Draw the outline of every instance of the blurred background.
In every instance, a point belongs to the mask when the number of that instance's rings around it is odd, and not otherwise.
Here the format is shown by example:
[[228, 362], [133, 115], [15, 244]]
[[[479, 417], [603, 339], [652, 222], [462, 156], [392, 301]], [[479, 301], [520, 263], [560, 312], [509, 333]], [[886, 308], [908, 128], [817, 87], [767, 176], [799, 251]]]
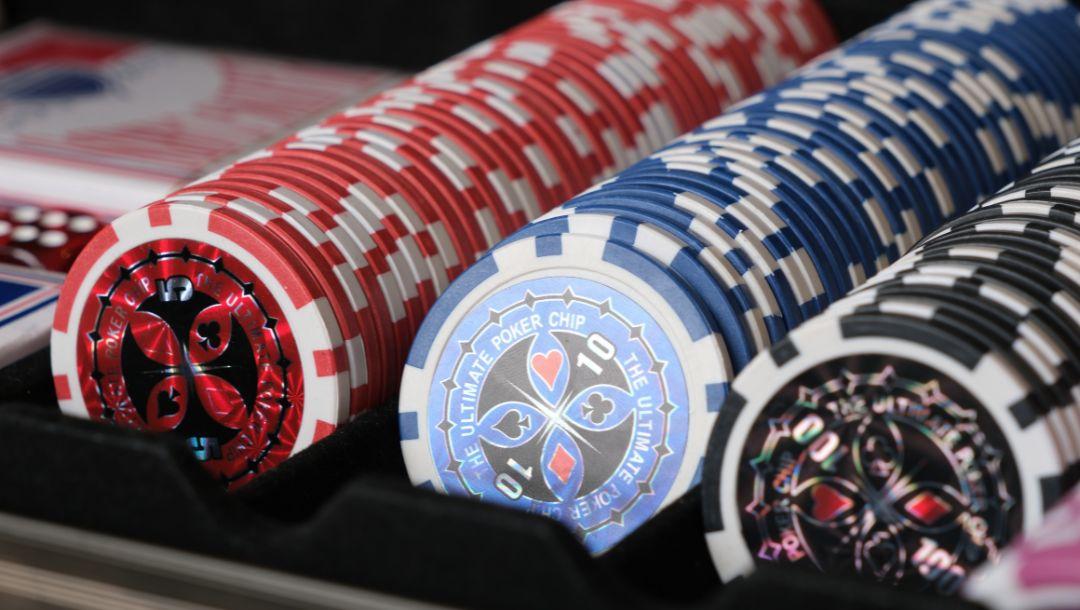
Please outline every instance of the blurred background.
[[[3, 4], [7, 23], [14, 25], [39, 18], [75, 25], [170, 40], [348, 62], [370, 63], [416, 71], [516, 24], [557, 3], [550, 0], [260, 0], [108, 0], [89, 2], [82, 0], [8, 0]], [[909, 3], [905, 0], [834, 0], [822, 2], [841, 38], [846, 39]]]

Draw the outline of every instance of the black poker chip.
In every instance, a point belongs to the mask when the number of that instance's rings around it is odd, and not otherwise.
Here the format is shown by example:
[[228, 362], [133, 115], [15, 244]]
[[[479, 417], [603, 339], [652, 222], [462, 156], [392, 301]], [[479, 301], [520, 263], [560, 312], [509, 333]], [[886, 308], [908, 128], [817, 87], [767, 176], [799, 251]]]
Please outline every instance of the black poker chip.
[[[997, 564], [1020, 533], [1040, 525], [1047, 511], [1074, 483], [1080, 456], [1080, 186], [1079, 139], [1028, 175], [926, 236], [902, 258], [751, 362], [736, 378], [711, 437], [702, 478], [707, 539], [720, 575], [727, 580], [763, 564], [780, 564], [858, 576], [914, 590], [957, 594], [980, 566]], [[1017, 584], [1009, 599], [1023, 599], [1024, 586]], [[986, 589], [971, 581], [970, 591]]]

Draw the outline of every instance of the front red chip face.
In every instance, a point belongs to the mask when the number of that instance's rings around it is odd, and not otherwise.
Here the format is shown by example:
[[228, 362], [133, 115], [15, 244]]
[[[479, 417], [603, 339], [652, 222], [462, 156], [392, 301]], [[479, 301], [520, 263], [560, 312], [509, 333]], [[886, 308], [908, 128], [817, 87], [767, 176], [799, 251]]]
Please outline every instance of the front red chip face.
[[299, 353], [291, 330], [278, 304], [251, 271], [234, 258], [206, 244], [185, 240], [156, 240], [153, 249], [141, 245], [126, 252], [96, 281], [80, 321], [78, 367], [89, 416], [127, 427], [179, 433], [211, 473], [235, 487], [286, 459], [295, 443], [303, 407], [303, 387]]

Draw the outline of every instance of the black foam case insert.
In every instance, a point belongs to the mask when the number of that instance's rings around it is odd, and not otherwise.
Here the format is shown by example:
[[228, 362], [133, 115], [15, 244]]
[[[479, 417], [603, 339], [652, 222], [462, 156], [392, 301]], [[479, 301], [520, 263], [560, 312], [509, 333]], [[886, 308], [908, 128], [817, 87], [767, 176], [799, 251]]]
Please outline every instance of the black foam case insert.
[[751, 602], [757, 610], [788, 608], [795, 603], [812, 607], [927, 610], [972, 608], [959, 600], [903, 593], [878, 585], [794, 571], [761, 571], [724, 587], [716, 580], [704, 542], [698, 492], [694, 490], [604, 555], [593, 559], [563, 526], [542, 517], [414, 488], [408, 483], [398, 445], [393, 404], [369, 412], [234, 494], [227, 494], [201, 468], [180, 440], [169, 435], [146, 434], [62, 416], [49, 404], [11, 403], [0, 406], [0, 510], [132, 539], [240, 561], [427, 601], [474, 608], [549, 608], [567, 604], [597, 608], [746, 608]]

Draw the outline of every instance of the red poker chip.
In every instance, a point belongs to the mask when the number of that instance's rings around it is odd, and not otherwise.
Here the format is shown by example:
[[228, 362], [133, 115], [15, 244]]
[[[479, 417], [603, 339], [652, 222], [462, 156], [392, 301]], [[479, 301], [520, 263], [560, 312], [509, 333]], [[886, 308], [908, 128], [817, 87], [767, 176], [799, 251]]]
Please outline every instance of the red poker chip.
[[[351, 231], [352, 240], [359, 244], [367, 237], [372, 238], [374, 242], [363, 254], [374, 261], [375, 267], [381, 272], [392, 269], [394, 258], [403, 259], [403, 252], [398, 248], [397, 236], [390, 227], [383, 226], [377, 219], [372, 219], [361, 210], [343, 204], [348, 192], [337, 185], [322, 171], [313, 171], [299, 163], [270, 157], [253, 161], [223, 173], [224, 178], [243, 174], [253, 179], [272, 179], [305, 195], [325, 212], [335, 218], [346, 213], [355, 220], [358, 228]], [[425, 312], [434, 301], [435, 297], [433, 288], [421, 264], [418, 268], [413, 260], [406, 260], [408, 265], [395, 273], [400, 276], [401, 296], [405, 303], [414, 303]]]
[[[359, 221], [373, 233], [386, 233], [392, 240], [388, 254], [396, 252], [412, 264], [411, 269], [416, 282], [415, 291], [425, 311], [449, 283], [446, 272], [447, 263], [432, 241], [422, 243], [413, 236], [427, 232], [422, 220], [407, 205], [389, 209], [387, 201], [382, 198], [361, 197], [356, 181], [345, 171], [325, 162], [329, 157], [323, 153], [314, 159], [295, 155], [283, 155], [278, 152], [258, 159], [250, 166], [255, 168], [268, 167], [300, 172], [304, 181], [324, 181], [329, 185], [329, 194], [341, 207], [357, 217]], [[383, 184], [384, 191], [391, 191]]]
[[524, 96], [520, 88], [512, 84], [489, 78], [471, 79], [459, 74], [456, 81], [469, 86], [485, 99], [491, 98], [506, 106], [524, 114], [525, 122], [520, 126], [529, 134], [535, 133], [539, 142], [545, 143], [551, 151], [551, 158], [555, 170], [561, 174], [561, 179], [571, 192], [575, 193], [592, 184], [595, 173], [587, 166], [588, 162], [587, 158], [579, 155], [578, 150], [568, 135], [559, 128], [558, 123], [563, 114], [545, 98]]
[[[780, 1], [759, 8], [765, 18], [754, 23], [759, 24], [763, 21], [775, 27], [775, 34], [766, 37], [767, 43], [774, 47], [776, 54], [785, 58], [792, 68], [803, 64], [833, 46], [834, 40], [831, 27], [816, 2], [806, 2], [790, 3]], [[778, 73], [777, 78], [783, 77], [784, 73]]]
[[[449, 181], [426, 163], [416, 166], [417, 155], [413, 153], [404, 154], [375, 144], [366, 144], [348, 137], [339, 139], [335, 145], [336, 149], [357, 159], [372, 158], [396, 173], [402, 175], [417, 188], [431, 193], [431, 204], [444, 208], [460, 216], [455, 226], [468, 242], [469, 249], [461, 254], [461, 267], [467, 267], [490, 246], [487, 235], [491, 235], [491, 239], [498, 239], [500, 228], [489, 220], [484, 228], [485, 208], [475, 208], [471, 205], [461, 203], [460, 194]], [[298, 143], [288, 143], [292, 147]]]
[[[464, 122], [481, 123], [492, 128], [484, 136], [501, 159], [520, 159], [519, 163], [501, 163], [456, 167], [468, 175], [469, 184], [456, 184], [458, 177], [447, 173], [448, 169], [437, 164], [429, 164], [433, 180], [446, 184], [455, 194], [453, 199], [464, 202], [460, 209], [466, 213], [467, 222], [462, 228], [466, 230], [475, 227], [474, 242], [480, 245], [477, 255], [481, 254], [526, 219], [533, 217], [534, 212], [526, 207], [520, 210], [506, 206], [526, 200], [533, 203], [537, 198], [536, 189], [542, 187], [541, 179], [525, 166], [524, 153], [516, 155], [512, 138], [467, 107], [444, 99], [428, 102], [450, 113], [469, 114], [472, 119], [462, 117]], [[432, 143], [435, 134], [418, 135], [398, 130], [389, 122], [379, 120], [380, 112], [377, 107], [373, 112], [356, 115], [332, 127], [350, 135], [348, 142], [362, 143], [364, 139], [379, 138], [380, 132], [395, 141], [395, 145], [411, 158], [432, 159], [442, 154]], [[483, 134], [482, 127], [475, 128]], [[414, 94], [410, 98], [422, 97]]]
[[[169, 196], [168, 201], [185, 202], [200, 202], [221, 206], [245, 215], [260, 230], [273, 232], [280, 239], [305, 246], [304, 251], [298, 255], [306, 264], [324, 258], [333, 258], [336, 265], [346, 258], [338, 255], [317, 257], [312, 254], [326, 255], [336, 247], [324, 234], [324, 230], [335, 226], [331, 219], [325, 228], [315, 226], [313, 218], [317, 216], [295, 209], [289, 201], [277, 195], [284, 187], [265, 178], [258, 180], [237, 177], [210, 180], [186, 187]], [[344, 312], [351, 308], [342, 283], [330, 280], [335, 274], [323, 264], [311, 269], [311, 274], [317, 278], [332, 306]], [[341, 321], [343, 337], [357, 336], [357, 322], [342, 312], [338, 317]], [[330, 216], [320, 216], [320, 220]]]
[[[538, 121], [538, 126], [549, 125], [554, 137], [564, 142], [572, 152], [564, 159], [580, 164], [588, 185], [612, 173], [617, 163], [601, 134], [605, 126], [598, 123], [597, 119], [586, 117], [580, 108], [572, 103], [559, 91], [553, 87], [544, 87], [543, 83], [525, 78], [509, 78], [503, 73], [493, 71], [480, 64], [447, 71], [454, 78], [473, 83], [478, 87], [508, 98], [531, 108], [537, 113], [551, 121]], [[432, 74], [429, 78], [443, 78], [441, 74]], [[504, 70], [514, 72], [509, 66], [503, 66]]]
[[[485, 44], [477, 52], [477, 57], [467, 59], [478, 64], [493, 60], [512, 62], [528, 68], [531, 78], [550, 80], [552, 86], [590, 108], [585, 111], [591, 111], [599, 116], [614, 117], [608, 123], [618, 128], [622, 138], [622, 149], [632, 151], [640, 151], [643, 146], [644, 125], [631, 107], [623, 100], [611, 83], [600, 77], [592, 66], [571, 57], [562, 57], [547, 41], [531, 40], [524, 33], [520, 36], [508, 37]], [[627, 159], [640, 158], [641, 152], [631, 152]]]
[[[210, 193], [224, 198], [210, 200], [235, 207], [244, 199], [261, 205], [266, 213], [259, 219], [263, 224], [276, 228], [285, 227], [285, 238], [304, 245], [307, 251], [320, 253], [326, 262], [313, 271], [335, 288], [332, 293], [340, 304], [342, 311], [361, 311], [370, 306], [386, 312], [387, 328], [405, 326], [399, 337], [408, 337], [408, 326], [412, 323], [404, 312], [396, 317], [390, 314], [391, 306], [401, 311], [400, 295], [394, 282], [382, 282], [383, 287], [364, 298], [364, 302], [358, 309], [354, 298], [349, 298], [349, 292], [356, 294], [357, 285], [351, 283], [354, 276], [375, 277], [389, 272], [381, 253], [376, 249], [362, 253], [359, 241], [353, 244], [341, 238], [343, 226], [330, 214], [307, 210], [297, 204], [296, 197], [301, 197], [311, 201], [312, 197], [302, 190], [282, 183], [280, 177], [263, 173], [258, 177], [245, 176], [239, 173], [181, 190], [178, 195]], [[356, 319], [357, 315], [346, 315], [342, 321], [344, 336], [348, 339], [363, 335], [363, 320]], [[331, 278], [338, 277], [331, 268], [346, 264], [350, 272], [345, 275], [349, 283], [345, 285]], [[330, 238], [329, 231], [339, 231], [336, 239]], [[281, 189], [289, 189], [290, 194], [284, 196]], [[337, 244], [345, 244], [346, 252]]]
[[688, 123], [690, 119], [686, 112], [686, 101], [672, 91], [674, 85], [649, 67], [649, 61], [637, 53], [624, 45], [622, 39], [602, 24], [592, 21], [585, 23], [582, 19], [568, 17], [564, 20], [552, 20], [546, 29], [532, 31], [532, 37], [546, 35], [554, 40], [570, 38], [576, 38], [587, 44], [576, 44], [567, 48], [565, 52], [588, 57], [603, 70], [601, 74], [610, 81], [621, 83], [620, 89], [627, 100], [634, 104], [644, 103], [644, 115], [651, 120], [650, 128], [658, 134], [668, 131], [679, 131], [679, 127]]
[[[439, 79], [432, 82], [460, 86], [462, 94], [475, 98], [480, 105], [498, 109], [500, 115], [508, 118], [512, 115], [518, 118], [509, 122], [518, 131], [524, 132], [522, 148], [536, 151], [538, 146], [545, 153], [542, 159], [532, 161], [530, 165], [538, 174], [551, 173], [558, 174], [558, 183], [564, 186], [565, 192], [571, 193], [567, 198], [591, 184], [588, 175], [582, 172], [582, 161], [578, 158], [573, 146], [561, 136], [551, 123], [536, 120], [537, 116], [544, 117], [550, 116], [550, 111], [538, 110], [541, 106], [540, 102], [531, 103], [526, 99], [513, 99], [512, 92], [496, 87], [492, 88], [509, 95], [500, 95], [467, 78]], [[542, 203], [541, 210], [547, 211]]]
[[616, 22], [607, 24], [610, 31], [622, 36], [622, 45], [650, 62], [647, 66], [661, 75], [666, 82], [673, 83], [674, 94], [674, 103], [681, 103], [685, 105], [686, 129], [691, 129], [703, 120], [720, 112], [723, 106], [715, 90], [705, 82], [697, 67], [681, 46], [666, 47], [653, 38], [632, 36], [625, 32], [637, 33], [629, 19], [621, 19]]
[[[334, 235], [333, 231], [344, 228], [335, 241], [335, 247], [348, 257], [350, 265], [355, 271], [365, 268], [376, 277], [382, 278], [379, 293], [368, 295], [367, 300], [380, 299], [391, 313], [392, 324], [402, 327], [402, 335], [411, 339], [429, 305], [425, 307], [416, 291], [421, 287], [419, 280], [407, 267], [413, 261], [402, 261], [394, 236], [383, 230], [373, 230], [370, 224], [359, 222], [350, 223], [351, 227], [338, 227], [339, 214], [352, 214], [340, 206], [316, 203], [324, 213], [310, 210], [310, 203], [306, 206], [297, 206], [294, 196], [277, 197], [298, 212], [307, 216], [322, 230], [329, 235]], [[286, 170], [260, 163], [244, 165], [243, 171], [227, 172], [223, 178], [230, 181], [242, 180], [268, 189], [268, 193], [274, 191], [274, 185], [285, 186], [310, 202], [319, 202], [322, 198], [334, 196], [332, 192], [313, 192], [310, 187]], [[373, 241], [372, 247], [364, 249], [360, 247], [365, 236]], [[363, 309], [352, 300], [351, 308], [362, 316]], [[281, 214], [285, 210], [275, 209]]]
[[602, 100], [601, 105], [619, 113], [624, 129], [624, 145], [632, 151], [631, 158], [638, 159], [655, 149], [650, 132], [652, 121], [647, 117], [646, 106], [643, 101], [633, 96], [628, 100], [623, 92], [629, 87], [624, 84], [620, 86], [599, 74], [594, 60], [565, 52], [558, 48], [558, 37], [550, 36], [530, 35], [528, 41], [523, 38], [507, 41], [501, 41], [495, 45], [500, 56], [541, 62], [542, 68], [580, 85], [598, 99]]
[[[483, 147], [468, 146], [468, 138], [460, 136], [451, 122], [447, 122], [435, 131], [421, 120], [423, 116], [422, 107], [401, 111], [381, 107], [350, 123], [348, 129], [388, 134], [394, 137], [401, 137], [424, 148], [428, 148], [443, 159], [445, 163], [457, 168], [469, 182], [469, 187], [463, 190], [472, 202], [466, 221], [474, 223], [474, 214], [486, 214], [486, 209], [492, 209], [493, 213], [512, 219], [519, 216], [527, 217], [528, 213], [521, 204], [524, 199], [534, 199], [530, 186], [524, 178], [511, 179], [511, 175], [524, 175], [525, 169], [512, 163], [507, 154], [493, 148], [489, 152]], [[474, 131], [474, 142], [489, 144], [488, 139]], [[483, 241], [484, 249], [488, 246], [488, 231], [476, 238]], [[487, 154], [502, 154], [502, 163], [497, 162]], [[455, 139], [446, 142], [447, 137]]]
[[[514, 160], [521, 173], [530, 184], [536, 208], [526, 210], [526, 219], [530, 220], [539, 215], [543, 203], [549, 201], [562, 201], [572, 196], [573, 192], [556, 170], [556, 162], [551, 150], [541, 145], [540, 138], [529, 134], [509, 117], [502, 113], [504, 109], [491, 105], [474, 93], [472, 87], [459, 83], [416, 81], [413, 85], [413, 90], [431, 98], [434, 106], [467, 120], [483, 124], [482, 130], [488, 140], [501, 149], [503, 154]], [[384, 96], [388, 99], [394, 99], [392, 93]]]
[[470, 232], [479, 249], [467, 259], [468, 265], [505, 235], [501, 212], [496, 201], [491, 201], [480, 195], [479, 176], [473, 172], [467, 184], [458, 179], [452, 169], [433, 160], [441, 153], [434, 148], [383, 125], [373, 122], [357, 121], [350, 125], [335, 128], [348, 135], [341, 141], [341, 146], [363, 152], [379, 151], [384, 154], [397, 156], [410, 165], [441, 193], [439, 204], [452, 207], [463, 213], [468, 222], [461, 228]]
[[533, 211], [524, 202], [535, 201], [534, 189], [525, 176], [530, 172], [521, 156], [508, 153], [475, 122], [458, 116], [452, 111], [448, 112], [434, 104], [417, 103], [409, 101], [397, 102], [386, 100], [374, 105], [364, 115], [358, 114], [352, 118], [364, 117], [364, 124], [379, 123], [381, 118], [404, 119], [451, 140], [457, 149], [477, 163], [483, 176], [477, 180], [477, 185], [490, 203], [506, 217], [513, 226], [519, 226], [532, 217]]
[[578, 89], [573, 96], [564, 90], [566, 83], [555, 84], [554, 79], [538, 77], [530, 66], [505, 60], [491, 60], [458, 69], [453, 72], [463, 77], [476, 79], [480, 82], [492, 82], [515, 91], [516, 99], [525, 98], [543, 101], [551, 106], [554, 128], [560, 131], [575, 150], [575, 159], [581, 159], [595, 183], [600, 177], [609, 175], [625, 164], [625, 152], [621, 145], [616, 147], [616, 121], [605, 112], [600, 111], [594, 106], [589, 106], [580, 97], [586, 94]]
[[[679, 2], [677, 6], [664, 10], [644, 5], [625, 6], [620, 0], [596, 0], [606, 5], [616, 4], [625, 10], [645, 14], [652, 13], [660, 22], [670, 24], [672, 30], [685, 41], [688, 48], [703, 48], [708, 60], [699, 58], [695, 61], [703, 71], [718, 71], [714, 76], [717, 85], [722, 85], [729, 104], [762, 87], [762, 81], [747, 45], [753, 41], [753, 31], [735, 1], [715, 2]], [[718, 25], [716, 32], [709, 29], [708, 23]], [[725, 81], [723, 72], [730, 70], [730, 78]]]
[[[647, 83], [654, 79], [659, 82], [650, 85], [670, 107], [678, 118], [677, 126], [680, 132], [688, 130], [719, 110], [715, 108], [706, 114], [704, 109], [715, 104], [709, 104], [707, 96], [712, 92], [699, 90], [688, 83], [684, 65], [664, 49], [627, 35], [627, 31], [633, 31], [632, 26], [619, 15], [611, 14], [601, 15], [593, 11], [582, 11], [578, 5], [565, 5], [550, 11], [551, 18], [571, 31], [582, 29], [581, 34], [609, 54], [624, 56], [637, 62], [628, 62], [636, 75]], [[623, 30], [616, 28], [621, 25]]]
[[[384, 111], [395, 105], [388, 101], [375, 105], [370, 112], [354, 115], [346, 122], [336, 124], [334, 128], [351, 138], [358, 132], [369, 132], [364, 137], [376, 137], [379, 133], [397, 141], [409, 150], [416, 149], [428, 158], [442, 160], [433, 167], [444, 181], [448, 181], [466, 202], [460, 209], [468, 222], [463, 228], [475, 226], [481, 230], [473, 239], [483, 253], [490, 245], [492, 239], [499, 239], [517, 225], [514, 209], [506, 207], [506, 203], [516, 201], [514, 194], [522, 188], [530, 189], [524, 178], [525, 170], [506, 161], [509, 152], [493, 148], [504, 162], [500, 163], [468, 153], [449, 158], [439, 146], [438, 139], [444, 135], [409, 118], [416, 115], [414, 110], [404, 111], [396, 117]], [[483, 135], [476, 135], [484, 142], [492, 139]], [[454, 169], [464, 174], [464, 178], [454, 174]]]
[[[342, 278], [327, 269], [341, 266], [346, 259], [329, 240], [320, 241], [319, 236], [310, 233], [285, 220], [273, 209], [272, 196], [248, 185], [220, 182], [190, 186], [169, 197], [169, 201], [201, 201], [219, 206], [239, 215], [256, 230], [272, 235], [295, 253], [312, 272], [342, 333], [342, 351], [348, 361], [349, 351], [345, 344], [350, 339], [361, 338], [365, 352], [376, 338], [362, 335], [361, 317], [370, 322], [373, 314], [386, 325], [391, 326], [389, 313], [380, 299], [369, 299], [369, 308], [362, 316], [353, 311]], [[386, 366], [374, 370], [356, 372], [366, 380], [359, 388], [352, 380], [353, 373], [347, 370], [350, 374], [348, 414], [363, 409], [356, 405], [380, 396], [385, 399], [388, 392], [387, 376], [391, 374]], [[362, 272], [356, 269], [352, 276], [359, 278]], [[402, 334], [398, 341], [409, 335]]]
[[[651, 14], [636, 10], [639, 5], [600, 6], [596, 3], [583, 4], [565, 4], [558, 9], [571, 14], [584, 13], [590, 18], [604, 25], [612, 34], [622, 40], [624, 45], [633, 44], [643, 45], [660, 60], [650, 65], [650, 69], [655, 69], [667, 80], [678, 85], [677, 99], [691, 106], [688, 115], [692, 124], [688, 129], [720, 111], [726, 104], [727, 97], [722, 98], [714, 88], [709, 85], [706, 75], [702, 73], [700, 65], [693, 60], [687, 51], [694, 44], [663, 23], [671, 17], [666, 13], [663, 20], [657, 19], [655, 13]], [[698, 49], [703, 53], [707, 49]]]
[[[206, 204], [157, 203], [122, 217], [95, 236], [73, 266], [70, 276], [81, 280], [64, 284], [57, 307], [52, 340], [53, 373], [59, 401], [66, 412], [139, 429], [176, 432], [184, 437], [211, 474], [229, 488], [238, 487], [333, 429], [346, 415], [348, 388], [341, 337], [332, 318], [325, 317], [326, 300], [317, 281], [292, 247], [244, 216]], [[306, 392], [313, 392], [320, 398], [308, 402]], [[174, 372], [190, 367], [190, 376]]]
[[609, 176], [620, 168], [628, 166], [636, 156], [631, 152], [628, 144], [632, 139], [630, 129], [615, 112], [602, 102], [601, 98], [573, 81], [533, 64], [500, 56], [496, 57], [486, 57], [481, 61], [448, 66], [446, 71], [470, 76], [479, 75], [502, 78], [538, 96], [555, 101], [571, 116], [590, 140], [594, 151], [601, 161], [602, 175]]
[[643, 138], [639, 156], [643, 156], [660, 147], [680, 132], [678, 123], [682, 120], [657, 90], [653, 89], [642, 74], [643, 68], [636, 64], [635, 59], [626, 54], [608, 53], [594, 44], [565, 44], [566, 40], [573, 35], [571, 31], [557, 24], [551, 24], [546, 27], [530, 29], [529, 41], [545, 43], [555, 49], [558, 56], [571, 61], [576, 61], [598, 79], [606, 83], [614, 95], [610, 103], [629, 108], [640, 126]]
[[430, 261], [433, 268], [433, 277], [441, 277], [438, 267], [449, 277], [453, 277], [462, 270], [463, 253], [475, 251], [473, 247], [463, 244], [461, 233], [447, 229], [461, 225], [463, 217], [456, 215], [456, 211], [443, 206], [434, 206], [429, 203], [436, 200], [435, 191], [409, 180], [406, 174], [397, 172], [370, 156], [359, 155], [338, 145], [294, 143], [283, 146], [277, 146], [261, 153], [277, 159], [298, 160], [339, 171], [357, 205], [370, 211], [394, 234], [408, 233], [414, 238], [421, 256]]
[[323, 140], [360, 155], [382, 156], [383, 163], [400, 171], [411, 171], [418, 175], [422, 184], [437, 193], [436, 201], [440, 207], [448, 207], [460, 214], [473, 249], [463, 256], [463, 263], [469, 264], [505, 232], [513, 221], [504, 215], [498, 202], [478, 196], [475, 190], [484, 188], [484, 184], [475, 170], [463, 169], [470, 174], [467, 185], [447, 167], [441, 166], [437, 160], [440, 153], [428, 141], [395, 131], [392, 127], [378, 124], [369, 117], [358, 115], [321, 127], [317, 133], [304, 135], [295, 141]]
[[837, 40], [835, 29], [823, 7], [815, 1], [798, 2], [797, 14], [801, 17], [800, 23], [807, 24], [809, 35], [812, 39], [806, 48], [800, 48], [801, 52], [798, 58], [802, 63], [808, 62], [836, 46]]
[[[350, 345], [350, 363], [359, 362], [362, 358], [373, 363], [371, 378], [372, 388], [368, 392], [377, 393], [382, 389], [377, 386], [384, 381], [375, 374], [384, 364], [402, 355], [394, 348], [414, 335], [419, 308], [408, 308], [394, 279], [385, 279], [373, 288], [372, 278], [386, 278], [392, 274], [384, 255], [388, 243], [383, 232], [369, 235], [376, 243], [366, 251], [362, 251], [360, 238], [350, 245], [350, 238], [363, 231], [364, 227], [351, 223], [356, 228], [343, 230], [337, 221], [339, 212], [328, 206], [320, 206], [322, 210], [312, 210], [312, 203], [322, 196], [279, 171], [253, 165], [248, 172], [230, 172], [219, 181], [225, 183], [224, 189], [213, 182], [212, 187], [231, 195], [237, 193], [240, 186], [249, 189], [248, 198], [257, 197], [274, 212], [283, 216], [291, 212], [305, 216], [315, 227], [305, 231], [305, 226], [292, 226], [296, 233], [304, 235], [310, 249], [316, 244], [331, 268], [346, 265], [349, 273], [344, 273], [348, 315], [354, 319], [344, 322], [347, 342], [361, 338], [361, 344]], [[365, 378], [363, 370], [353, 371], [353, 388], [358, 399], [363, 399]], [[367, 312], [370, 307], [379, 312], [383, 321], [378, 325]], [[319, 231], [327, 235], [338, 235], [329, 241], [320, 238]], [[354, 400], [350, 413], [355, 414], [361, 406]], [[303, 206], [297, 200], [299, 196], [309, 201]], [[282, 188], [288, 188], [290, 193], [283, 193]], [[357, 353], [362, 347], [363, 355]]]

